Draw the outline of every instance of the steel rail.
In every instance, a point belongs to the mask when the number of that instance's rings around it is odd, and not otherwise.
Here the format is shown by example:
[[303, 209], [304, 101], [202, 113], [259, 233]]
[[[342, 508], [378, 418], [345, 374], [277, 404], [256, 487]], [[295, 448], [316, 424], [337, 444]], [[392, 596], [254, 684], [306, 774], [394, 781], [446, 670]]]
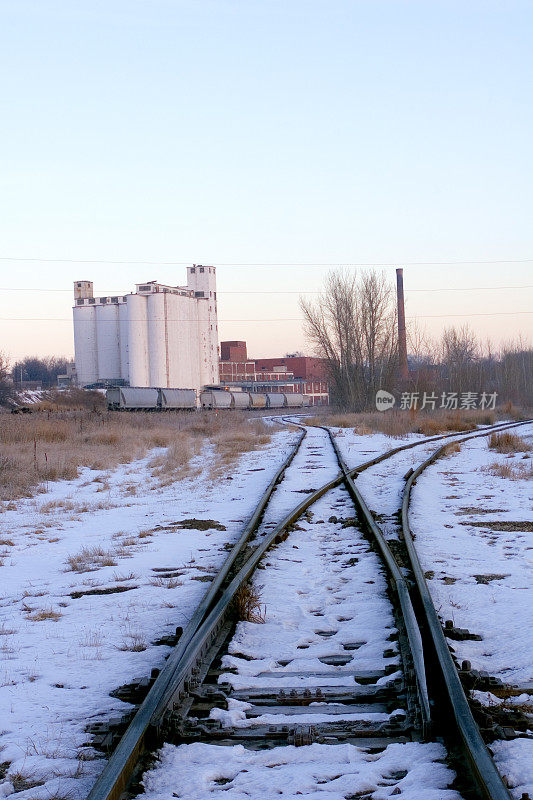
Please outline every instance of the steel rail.
[[[442, 629], [442, 625], [433, 603], [415, 547], [409, 519], [409, 505], [413, 486], [422, 472], [439, 458], [447, 446], [443, 445], [413, 471], [406, 476], [406, 483], [403, 491], [401, 513], [402, 530], [414, 577], [421, 606], [438, 660], [457, 728], [470, 769], [482, 796], [490, 800], [511, 800], [511, 796], [482, 738], [478, 727], [474, 719]], [[494, 431], [487, 430], [463, 437], [460, 441], [464, 441], [489, 435]], [[505, 425], [505, 429], [531, 424], [532, 420]]]
[[356, 486], [333, 435], [330, 430], [326, 427], [340, 466], [343, 473], [347, 489], [380, 551], [383, 560], [390, 575], [392, 586], [396, 593], [402, 614], [416, 677], [416, 683], [421, 719], [422, 735], [428, 737], [431, 719], [430, 704], [426, 676], [422, 638], [409, 592], [409, 587], [395, 558], [381, 530], [375, 521], [363, 497]]
[[139, 759], [146, 748], [151, 732], [152, 723], [168, 693], [168, 687], [175, 683], [175, 675], [194, 636], [212, 605], [216, 596], [240, 554], [245, 548], [251, 536], [258, 526], [272, 493], [297, 453], [306, 434], [304, 429], [288, 456], [281, 465], [268, 485], [242, 533], [190, 619], [176, 646], [172, 651], [145, 699], [139, 708], [99, 777], [89, 793], [87, 800], [117, 800], [125, 789]]
[[[460, 435], [456, 432], [413, 442], [393, 449], [350, 470], [346, 474], [342, 471], [332, 480], [311, 494], [290, 512], [263, 540], [226, 588], [214, 606], [214, 599], [240, 552], [260, 520], [273, 489], [293, 459], [305, 435], [305, 428], [291, 419], [285, 420], [302, 428], [302, 433], [293, 451], [275, 475], [237, 543], [197, 609], [167, 661], [90, 792], [86, 800], [118, 800], [126, 787], [142, 754], [155, 739], [169, 709], [182, 692], [194, 666], [209, 647], [222, 625], [222, 619], [229, 609], [234, 595], [242, 583], [249, 578], [263, 554], [304, 511], [331, 489], [365, 469], [403, 450], [440, 439]], [[493, 426], [487, 433], [502, 426]]]

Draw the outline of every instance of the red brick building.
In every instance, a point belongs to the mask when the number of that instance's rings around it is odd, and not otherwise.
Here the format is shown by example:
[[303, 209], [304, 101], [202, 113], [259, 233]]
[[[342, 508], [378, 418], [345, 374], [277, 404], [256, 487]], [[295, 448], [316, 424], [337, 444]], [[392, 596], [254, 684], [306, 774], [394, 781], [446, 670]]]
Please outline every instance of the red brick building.
[[289, 393], [300, 392], [311, 397], [311, 405], [325, 405], [329, 403], [329, 391], [327, 383], [324, 360], [312, 357], [298, 355], [264, 359], [248, 359], [246, 342], [238, 341], [221, 342], [220, 378], [221, 384], [237, 385], [249, 391], [268, 392], [284, 392]]

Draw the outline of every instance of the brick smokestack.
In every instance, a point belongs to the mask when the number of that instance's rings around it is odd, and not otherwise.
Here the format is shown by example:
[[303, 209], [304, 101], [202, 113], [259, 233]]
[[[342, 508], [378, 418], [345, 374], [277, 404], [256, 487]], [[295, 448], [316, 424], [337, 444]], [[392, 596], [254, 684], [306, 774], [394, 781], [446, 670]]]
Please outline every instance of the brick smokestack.
[[409, 377], [409, 372], [407, 358], [406, 329], [405, 320], [404, 294], [403, 283], [403, 268], [396, 268], [397, 288], [397, 305], [398, 327], [398, 344], [399, 366], [399, 374], [402, 381], [408, 381]]

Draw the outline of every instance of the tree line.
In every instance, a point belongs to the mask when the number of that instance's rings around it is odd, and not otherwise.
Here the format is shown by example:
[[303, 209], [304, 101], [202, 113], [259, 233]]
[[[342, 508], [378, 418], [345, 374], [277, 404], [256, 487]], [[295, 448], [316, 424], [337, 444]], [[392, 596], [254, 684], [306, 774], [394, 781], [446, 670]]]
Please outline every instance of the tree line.
[[70, 363], [68, 359], [59, 357], [50, 357], [40, 358], [36, 356], [29, 356], [16, 362], [11, 369], [11, 377], [15, 384], [25, 381], [40, 382], [43, 388], [54, 388], [57, 384], [57, 379], [58, 375], [66, 373], [68, 364]]
[[325, 359], [332, 404], [344, 410], [359, 411], [375, 408], [375, 395], [380, 388], [390, 392], [414, 392], [422, 395], [449, 393], [497, 393], [497, 404], [506, 402], [533, 407], [533, 348], [521, 338], [495, 348], [488, 342], [482, 342], [467, 325], [461, 327], [447, 326], [439, 340], [431, 339], [414, 324], [408, 330], [408, 358], [410, 378], [408, 382], [400, 381], [398, 366], [397, 318], [395, 288], [382, 273], [374, 270], [358, 273], [336, 269], [327, 275], [323, 291], [316, 300], [300, 299], [306, 336], [317, 356]]

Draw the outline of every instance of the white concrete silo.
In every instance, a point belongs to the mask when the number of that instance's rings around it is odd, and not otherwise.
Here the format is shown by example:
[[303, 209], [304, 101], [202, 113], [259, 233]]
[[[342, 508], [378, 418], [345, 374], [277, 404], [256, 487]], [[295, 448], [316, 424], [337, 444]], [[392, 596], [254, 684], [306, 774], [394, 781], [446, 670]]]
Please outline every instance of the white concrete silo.
[[101, 303], [96, 306], [97, 351], [98, 363], [98, 379], [110, 381], [120, 379], [121, 374], [120, 359], [119, 307], [117, 303]]
[[148, 296], [148, 352], [150, 385], [154, 387], [169, 387], [168, 339], [167, 318], [168, 308], [167, 293], [157, 292]]
[[169, 294], [167, 301], [167, 321], [169, 372], [170, 387], [200, 387], [197, 367], [196, 350], [191, 349], [191, 344], [196, 334], [196, 304], [187, 294]]
[[135, 294], [127, 295], [128, 344], [129, 350], [129, 380], [130, 386], [141, 387], [146, 387], [150, 386], [148, 363], [148, 339], [147, 300], [146, 296]]
[[199, 265], [188, 268], [188, 287], [193, 290], [197, 298], [198, 322], [197, 334], [199, 353], [199, 365], [201, 372], [201, 384], [214, 384], [219, 383], [218, 347], [217, 295], [216, 290], [216, 268], [213, 266]]
[[82, 387], [96, 382], [98, 377], [97, 335], [95, 305], [76, 305], [73, 309], [74, 331], [75, 360], [78, 383]]
[[128, 329], [128, 311], [127, 302], [119, 303], [119, 329], [120, 351], [120, 376], [123, 381], [129, 381], [129, 342], [128, 338], [129, 334]]

